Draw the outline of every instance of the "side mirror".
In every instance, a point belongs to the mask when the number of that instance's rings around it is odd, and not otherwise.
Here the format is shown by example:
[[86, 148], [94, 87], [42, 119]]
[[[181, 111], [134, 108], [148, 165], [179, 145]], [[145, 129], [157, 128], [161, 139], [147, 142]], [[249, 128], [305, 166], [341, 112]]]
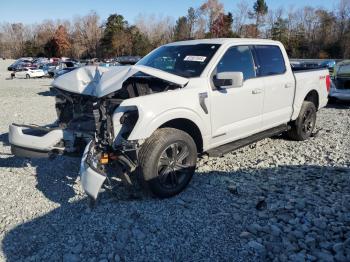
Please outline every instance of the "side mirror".
[[213, 82], [216, 87], [225, 89], [238, 87], [242, 87], [243, 85], [243, 73], [241, 72], [219, 72], [221, 73], [217, 73], [213, 78]]

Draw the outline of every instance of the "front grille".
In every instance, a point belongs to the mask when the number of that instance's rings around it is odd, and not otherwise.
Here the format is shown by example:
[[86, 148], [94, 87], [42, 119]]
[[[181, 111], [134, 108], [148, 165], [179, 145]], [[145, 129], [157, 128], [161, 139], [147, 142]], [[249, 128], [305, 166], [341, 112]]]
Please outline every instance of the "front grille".
[[95, 121], [93, 109], [93, 105], [95, 98], [88, 96], [84, 95], [76, 94], [62, 90], [56, 88], [56, 110], [58, 118], [58, 122], [61, 127], [67, 128], [78, 131], [86, 133], [95, 133]]

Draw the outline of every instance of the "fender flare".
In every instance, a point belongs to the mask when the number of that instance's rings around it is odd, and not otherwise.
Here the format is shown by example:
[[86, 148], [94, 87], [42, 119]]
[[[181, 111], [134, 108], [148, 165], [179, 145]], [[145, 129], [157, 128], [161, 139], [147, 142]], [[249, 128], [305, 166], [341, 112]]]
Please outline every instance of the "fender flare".
[[206, 127], [205, 122], [196, 112], [187, 108], [179, 108], [167, 110], [155, 116], [151, 116], [148, 120], [148, 117], [143, 117], [146, 115], [144, 111], [142, 111], [142, 107], [138, 107], [139, 111], [139, 117], [140, 121], [137, 122], [135, 126], [128, 139], [129, 140], [136, 140], [145, 139], [151, 136], [155, 130], [166, 123], [175, 119], [184, 119], [188, 120], [192, 122], [197, 126], [200, 131], [202, 135], [203, 142], [204, 144], [204, 137], [208, 135], [209, 127]]

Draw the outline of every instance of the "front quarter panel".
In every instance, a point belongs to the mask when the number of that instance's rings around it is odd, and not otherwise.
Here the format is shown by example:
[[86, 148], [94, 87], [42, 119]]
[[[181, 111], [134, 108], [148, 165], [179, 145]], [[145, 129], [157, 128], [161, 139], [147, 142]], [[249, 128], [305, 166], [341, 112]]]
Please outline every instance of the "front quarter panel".
[[[207, 92], [207, 83], [204, 78], [194, 78], [189, 81], [187, 86], [176, 90], [168, 91], [150, 95], [137, 97], [125, 100], [115, 112], [113, 116], [114, 136], [117, 138], [122, 126], [119, 122], [122, 113], [128, 110], [128, 108], [137, 108], [139, 113], [139, 117], [136, 124], [128, 138], [128, 140], [140, 140], [145, 139], [151, 136], [153, 132], [165, 123], [171, 120], [182, 118], [190, 120], [197, 125], [203, 137], [203, 146], [205, 147], [207, 138], [210, 134], [210, 121], [209, 114], [206, 114], [199, 103], [199, 94]], [[205, 102], [209, 110], [210, 104], [207, 98]]]

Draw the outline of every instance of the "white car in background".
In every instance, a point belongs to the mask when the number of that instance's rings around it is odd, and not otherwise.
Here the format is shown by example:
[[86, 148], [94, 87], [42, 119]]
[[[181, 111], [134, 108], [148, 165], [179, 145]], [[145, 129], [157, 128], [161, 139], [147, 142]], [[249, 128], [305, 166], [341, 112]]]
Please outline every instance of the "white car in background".
[[45, 72], [41, 69], [21, 68], [23, 69], [19, 69], [16, 73], [15, 71], [15, 78], [27, 78], [25, 79], [33, 78], [37, 78], [45, 76]]

